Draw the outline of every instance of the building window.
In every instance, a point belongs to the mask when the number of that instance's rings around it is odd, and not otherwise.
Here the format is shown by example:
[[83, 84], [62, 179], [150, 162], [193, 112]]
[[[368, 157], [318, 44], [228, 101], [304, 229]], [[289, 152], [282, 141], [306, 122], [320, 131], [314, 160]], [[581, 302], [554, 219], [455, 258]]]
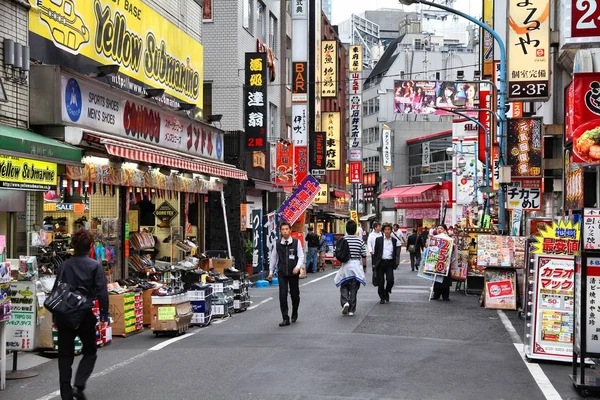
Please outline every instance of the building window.
[[275, 56], [278, 56], [278, 48], [277, 44], [278, 40], [278, 25], [277, 27], [278, 22], [276, 17], [272, 14], [270, 14], [269, 23], [269, 44], [270, 48], [274, 51]]
[[213, 114], [212, 109], [212, 82], [204, 82], [203, 85], [203, 106], [202, 104], [203, 112], [203, 118], [207, 120], [208, 116]]
[[422, 44], [421, 39], [415, 39], [414, 42], [414, 46], [415, 50], [421, 50], [422, 48]]
[[268, 140], [272, 142], [277, 140], [280, 137], [277, 128], [277, 119], [279, 118], [277, 106], [272, 103], [269, 103], [269, 120], [270, 120]]
[[291, 58], [287, 57], [286, 58], [286, 84], [291, 90], [292, 82], [292, 63]]
[[368, 101], [368, 113], [369, 115], [374, 113], [374, 100], [372, 99]]
[[267, 40], [267, 35], [266, 22], [267, 24], [266, 15], [266, 9], [265, 4], [258, 0], [257, 5], [257, 36], [262, 42], [266, 44]]
[[377, 155], [376, 156], [368, 157], [364, 159], [363, 160], [364, 167], [364, 172], [379, 172], [380, 161], [380, 157], [381, 156]]
[[375, 106], [375, 113], [379, 113], [380, 105], [380, 101], [379, 97], [378, 97], [374, 99], [375, 104], [374, 108]]
[[368, 113], [368, 102], [363, 102], [362, 109], [363, 115], [367, 115]]
[[244, 2], [243, 17], [243, 27], [252, 33], [253, 27], [253, 0], [243, 0]]

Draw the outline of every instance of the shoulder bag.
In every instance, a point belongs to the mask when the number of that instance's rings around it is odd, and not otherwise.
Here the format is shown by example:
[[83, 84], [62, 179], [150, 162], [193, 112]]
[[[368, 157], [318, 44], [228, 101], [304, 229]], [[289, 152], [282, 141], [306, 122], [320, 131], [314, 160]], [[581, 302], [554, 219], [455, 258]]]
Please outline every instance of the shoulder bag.
[[74, 330], [78, 328], [85, 314], [91, 311], [92, 305], [87, 296], [87, 292], [84, 288], [80, 287], [74, 290], [66, 283], [61, 280], [65, 266], [63, 265], [59, 274], [57, 277], [57, 281], [51, 293], [46, 299], [44, 303], [44, 307], [53, 314], [59, 324], [63, 324], [69, 328]]

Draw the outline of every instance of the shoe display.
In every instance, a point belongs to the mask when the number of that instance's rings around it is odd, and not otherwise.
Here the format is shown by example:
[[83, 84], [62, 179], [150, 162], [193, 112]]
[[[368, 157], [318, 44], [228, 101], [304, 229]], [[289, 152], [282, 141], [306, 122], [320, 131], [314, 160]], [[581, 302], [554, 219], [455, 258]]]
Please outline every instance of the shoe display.
[[282, 321], [279, 325], [280, 327], [289, 326], [291, 325], [289, 319], [286, 319]]
[[347, 301], [343, 306], [342, 313], [343, 315], [347, 315], [348, 313], [349, 308], [349, 304]]

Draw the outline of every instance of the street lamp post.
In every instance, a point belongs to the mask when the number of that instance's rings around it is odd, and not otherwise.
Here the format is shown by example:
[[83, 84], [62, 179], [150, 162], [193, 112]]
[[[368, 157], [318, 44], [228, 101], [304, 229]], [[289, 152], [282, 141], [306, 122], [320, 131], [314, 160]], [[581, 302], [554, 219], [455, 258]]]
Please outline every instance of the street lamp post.
[[[399, 0], [400, 4], [411, 5], [419, 3], [432, 7], [437, 8], [462, 17], [475, 24], [490, 34], [496, 41], [498, 45], [500, 56], [500, 63], [498, 97], [498, 135], [500, 143], [500, 166], [504, 166], [504, 159], [506, 152], [506, 117], [505, 113], [506, 99], [506, 49], [503, 41], [499, 34], [484, 23], [471, 16], [460, 11], [444, 5], [425, 0]], [[499, 227], [500, 231], [505, 231], [505, 222], [506, 216], [504, 188], [500, 185], [498, 194], [499, 200]]]

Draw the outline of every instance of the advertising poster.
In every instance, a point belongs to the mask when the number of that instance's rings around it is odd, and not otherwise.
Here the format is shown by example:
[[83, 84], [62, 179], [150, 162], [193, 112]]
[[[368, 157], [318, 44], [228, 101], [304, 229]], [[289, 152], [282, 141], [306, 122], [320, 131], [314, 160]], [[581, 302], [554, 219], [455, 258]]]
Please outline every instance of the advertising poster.
[[579, 210], [583, 208], [584, 204], [584, 178], [582, 166], [574, 162], [574, 158], [572, 150], [565, 150], [564, 160], [565, 166], [563, 171], [564, 177], [564, 193], [565, 210]]
[[35, 283], [28, 281], [10, 282], [11, 316], [9, 320], [6, 324], [6, 342], [8, 350], [33, 351], [37, 346], [38, 335], [37, 328], [38, 322], [36, 317], [37, 305], [37, 297], [35, 293]]
[[[462, 83], [435, 81], [426, 81], [398, 80], [394, 82], [394, 112], [406, 114], [443, 114], [447, 115], [452, 114], [446, 111], [436, 109], [435, 107], [451, 109], [457, 108], [466, 109], [475, 109], [478, 96], [478, 86], [473, 83]], [[472, 113], [467, 110], [466, 115], [478, 116], [476, 111]]]
[[293, 186], [293, 168], [294, 146], [289, 142], [280, 141], [276, 145], [276, 162], [272, 165], [275, 165], [275, 169], [272, 173], [272, 181], [275, 186]]
[[575, 224], [570, 220], [566, 222], [562, 220], [552, 221], [552, 225], [540, 231], [540, 236], [535, 236], [536, 242], [533, 243], [534, 249], [534, 254], [574, 256], [578, 256], [580, 251], [580, 227], [579, 223]]
[[293, 192], [289, 198], [284, 201], [279, 210], [280, 217], [285, 221], [293, 225], [298, 220], [314, 199], [319, 191], [320, 187], [320, 183], [312, 176], [308, 175]]
[[451, 262], [452, 252], [454, 241], [454, 239], [435, 236], [430, 239], [428, 249], [429, 249], [423, 257], [423, 273], [435, 274], [443, 276], [447, 276], [449, 272]]
[[514, 246], [514, 241], [512, 237], [492, 235], [478, 235], [477, 242], [477, 256], [478, 264], [484, 266], [498, 266], [507, 267], [512, 266]]
[[542, 177], [542, 147], [543, 127], [541, 118], [519, 118], [517, 119], [508, 119], [507, 124], [507, 165], [511, 165], [511, 174], [512, 178]]
[[532, 357], [565, 361], [570, 362], [572, 358], [572, 351], [574, 328], [573, 312], [574, 308], [574, 259], [565, 257], [536, 255], [536, 261], [534, 305], [532, 309], [534, 313], [532, 341]]
[[591, 165], [596, 164], [600, 164], [600, 73], [575, 73], [573, 80], [573, 107], [571, 112], [566, 115], [565, 142], [573, 141], [573, 162]]
[[529, 220], [529, 226], [528, 235], [532, 237], [540, 236], [542, 230], [544, 230], [548, 227], [552, 226], [552, 218], [533, 218]]
[[485, 308], [492, 309], [507, 309], [512, 310], [516, 309], [516, 271], [510, 270], [487, 268], [484, 273], [485, 283], [484, 289], [485, 297]]

